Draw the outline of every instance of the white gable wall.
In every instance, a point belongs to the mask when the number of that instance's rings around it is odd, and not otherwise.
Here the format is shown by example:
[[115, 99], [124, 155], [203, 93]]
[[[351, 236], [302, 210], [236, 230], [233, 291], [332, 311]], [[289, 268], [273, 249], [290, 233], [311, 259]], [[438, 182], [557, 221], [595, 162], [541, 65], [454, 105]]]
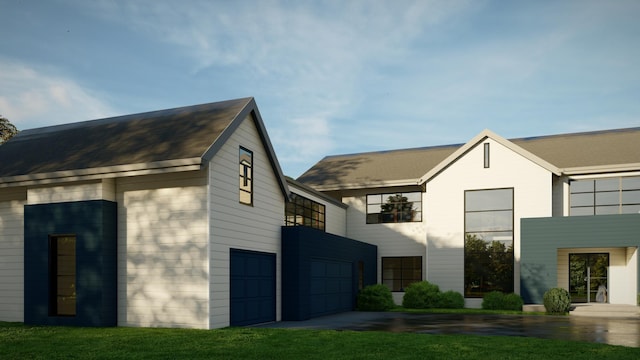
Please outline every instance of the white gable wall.
[[0, 190], [0, 321], [22, 322], [24, 318], [24, 206], [26, 202], [26, 188], [9, 188]]
[[[442, 290], [453, 290], [464, 294], [464, 198], [465, 190], [477, 190], [503, 188], [514, 188], [514, 225], [515, 285], [514, 289], [517, 294], [520, 290], [519, 278], [520, 238], [520, 218], [535, 217], [547, 217], [552, 215], [552, 173], [491, 139], [486, 139], [474, 147], [427, 183], [426, 201], [424, 205], [427, 230], [427, 280], [439, 285]], [[484, 168], [484, 154], [483, 145], [486, 141], [490, 144], [490, 168]], [[481, 299], [466, 302], [470, 306], [479, 306]]]
[[209, 319], [208, 294], [209, 267], [208, 262], [208, 232], [206, 171], [191, 172], [123, 178], [117, 180], [116, 189], [118, 208], [118, 326], [128, 326], [207, 328]]
[[[281, 288], [281, 263], [280, 248], [281, 228], [284, 224], [284, 197], [253, 120], [247, 117], [219, 150], [210, 162], [208, 171], [209, 181], [209, 191], [210, 271], [211, 275], [209, 296], [210, 328], [228, 327], [230, 323], [230, 248], [273, 253], [277, 254], [276, 265], [276, 320], [280, 320]], [[250, 206], [239, 203], [239, 146], [241, 146], [253, 152], [253, 187], [254, 205]]]

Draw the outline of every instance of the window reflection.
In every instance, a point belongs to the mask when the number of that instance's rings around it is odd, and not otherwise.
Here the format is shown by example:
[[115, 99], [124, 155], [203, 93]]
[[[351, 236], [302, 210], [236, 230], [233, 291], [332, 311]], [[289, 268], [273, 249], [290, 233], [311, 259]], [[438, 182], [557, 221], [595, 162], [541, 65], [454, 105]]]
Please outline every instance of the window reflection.
[[482, 297], [485, 293], [493, 291], [512, 292], [514, 279], [513, 232], [513, 188], [505, 189], [475, 190], [465, 192], [465, 246], [464, 250], [465, 278], [465, 297]]
[[422, 192], [411, 192], [409, 193], [373, 194], [367, 195], [367, 215], [366, 220], [368, 224], [385, 223], [414, 222], [418, 222], [422, 221]]
[[638, 213], [640, 210], [640, 176], [634, 176], [632, 177], [620, 177], [600, 179], [573, 180], [570, 184], [570, 216], [596, 215]]

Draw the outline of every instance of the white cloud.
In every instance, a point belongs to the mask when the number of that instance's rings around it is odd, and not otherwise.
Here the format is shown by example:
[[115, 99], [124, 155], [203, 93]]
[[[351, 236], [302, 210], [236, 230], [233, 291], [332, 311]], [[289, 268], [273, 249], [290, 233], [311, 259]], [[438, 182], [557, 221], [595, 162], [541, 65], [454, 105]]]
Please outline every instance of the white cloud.
[[102, 101], [71, 79], [55, 76], [28, 66], [11, 62], [0, 60], [0, 109], [0, 114], [6, 117], [20, 130], [42, 126], [73, 122], [105, 117], [114, 115], [115, 111]]

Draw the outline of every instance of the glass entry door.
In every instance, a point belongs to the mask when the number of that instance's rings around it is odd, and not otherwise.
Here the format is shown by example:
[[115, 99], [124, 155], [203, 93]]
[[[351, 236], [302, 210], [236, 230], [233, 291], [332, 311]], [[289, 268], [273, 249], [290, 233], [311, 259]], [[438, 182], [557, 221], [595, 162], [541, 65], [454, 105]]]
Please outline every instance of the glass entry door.
[[608, 277], [609, 257], [609, 253], [573, 253], [569, 255], [569, 291], [571, 296], [572, 302], [577, 303], [602, 302], [608, 302]]

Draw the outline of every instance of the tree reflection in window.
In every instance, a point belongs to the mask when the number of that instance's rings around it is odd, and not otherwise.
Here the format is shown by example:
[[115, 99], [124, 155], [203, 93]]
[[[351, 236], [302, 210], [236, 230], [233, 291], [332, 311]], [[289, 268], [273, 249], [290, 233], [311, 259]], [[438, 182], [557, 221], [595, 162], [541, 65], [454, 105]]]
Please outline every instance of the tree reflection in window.
[[408, 193], [374, 194], [367, 195], [367, 224], [386, 223], [415, 222], [422, 222], [422, 194], [419, 192], [412, 192]]

